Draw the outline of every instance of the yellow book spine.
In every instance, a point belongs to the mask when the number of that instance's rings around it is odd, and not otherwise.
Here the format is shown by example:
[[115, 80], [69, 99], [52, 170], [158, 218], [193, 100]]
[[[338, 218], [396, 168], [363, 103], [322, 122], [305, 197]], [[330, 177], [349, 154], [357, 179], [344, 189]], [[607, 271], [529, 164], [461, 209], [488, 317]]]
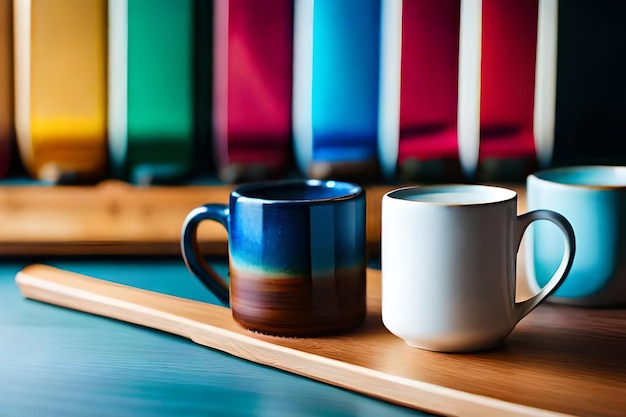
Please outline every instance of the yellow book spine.
[[106, 0], [17, 0], [15, 4], [16, 40], [17, 57], [16, 62], [17, 105], [16, 112], [17, 131], [21, 155], [26, 167], [35, 178], [54, 180], [63, 175], [91, 178], [103, 176], [107, 163], [106, 127], [107, 123], [107, 5]]

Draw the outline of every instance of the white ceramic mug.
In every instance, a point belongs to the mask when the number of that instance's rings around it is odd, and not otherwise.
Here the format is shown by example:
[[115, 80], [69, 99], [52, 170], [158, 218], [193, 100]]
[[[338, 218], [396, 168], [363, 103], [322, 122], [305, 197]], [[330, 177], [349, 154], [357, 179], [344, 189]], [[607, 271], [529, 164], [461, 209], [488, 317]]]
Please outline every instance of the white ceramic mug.
[[[501, 344], [518, 322], [561, 285], [572, 264], [575, 251], [574, 231], [568, 221], [558, 213], [547, 210], [536, 210], [517, 217], [517, 194], [510, 189], [481, 185], [439, 185], [407, 187], [391, 191], [382, 198], [382, 320], [387, 329], [413, 347], [436, 351], [453, 352], [467, 352], [493, 348]], [[556, 224], [565, 235], [565, 248], [560, 265], [550, 280], [536, 295], [522, 302], [515, 302], [517, 253], [524, 232], [532, 221], [547, 220]]]

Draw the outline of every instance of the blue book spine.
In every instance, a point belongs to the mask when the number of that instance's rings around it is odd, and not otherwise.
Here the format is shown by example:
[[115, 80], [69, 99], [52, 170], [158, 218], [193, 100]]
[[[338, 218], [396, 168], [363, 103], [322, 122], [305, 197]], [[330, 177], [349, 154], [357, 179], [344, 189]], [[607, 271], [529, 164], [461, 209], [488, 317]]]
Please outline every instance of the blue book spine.
[[377, 158], [381, 0], [301, 0], [296, 2], [296, 17], [294, 61], [294, 135], [296, 155], [300, 169], [305, 172], [311, 172], [311, 165], [316, 163], [337, 164], [367, 162]]

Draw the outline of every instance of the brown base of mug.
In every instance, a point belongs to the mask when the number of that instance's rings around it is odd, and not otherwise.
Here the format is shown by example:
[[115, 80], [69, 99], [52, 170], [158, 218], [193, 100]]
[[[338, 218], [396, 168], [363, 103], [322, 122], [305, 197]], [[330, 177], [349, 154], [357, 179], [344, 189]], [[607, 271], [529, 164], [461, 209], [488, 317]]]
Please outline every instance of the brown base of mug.
[[297, 337], [308, 337], [340, 332], [357, 326], [364, 320], [366, 312], [366, 271], [363, 265], [350, 268], [337, 268], [332, 275], [325, 277], [296, 276], [288, 277], [273, 277], [267, 274], [259, 276], [231, 267], [231, 306], [233, 313], [233, 318], [245, 328], [262, 333], [275, 335]]
[[330, 320], [324, 320], [324, 322], [319, 322], [303, 323], [296, 326], [284, 326], [279, 323], [273, 324], [265, 323], [261, 325], [253, 321], [249, 321], [233, 314], [234, 319], [243, 327], [254, 332], [272, 336], [289, 337], [315, 337], [324, 336], [341, 333], [355, 328], [362, 324], [365, 318], [365, 309], [363, 312], [349, 318]]

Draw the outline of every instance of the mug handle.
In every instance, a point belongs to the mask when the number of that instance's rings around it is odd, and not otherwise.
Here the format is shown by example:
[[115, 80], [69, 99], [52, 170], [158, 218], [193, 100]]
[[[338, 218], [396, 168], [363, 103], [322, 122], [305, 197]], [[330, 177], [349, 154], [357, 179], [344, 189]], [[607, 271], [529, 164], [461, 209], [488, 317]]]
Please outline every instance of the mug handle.
[[207, 288], [225, 305], [229, 306], [229, 285], [226, 280], [215, 271], [212, 266], [206, 263], [199, 250], [197, 239], [197, 230], [200, 223], [205, 220], [210, 220], [217, 221], [225, 227], [227, 232], [229, 232], [229, 206], [224, 204], [207, 204], [193, 209], [187, 216], [183, 223], [181, 241], [181, 250], [184, 261], [190, 271], [194, 273]]
[[515, 304], [513, 309], [517, 314], [517, 322], [523, 318], [548, 296], [558, 289], [571, 269], [574, 258], [576, 246], [574, 231], [571, 225], [567, 219], [559, 213], [549, 210], [542, 209], [526, 213], [517, 217], [516, 228], [517, 250], [518, 252], [522, 238], [528, 226], [533, 222], [539, 220], [547, 220], [557, 225], [563, 233], [565, 238], [565, 248], [562, 260], [559, 266], [554, 274], [548, 282], [537, 294], [526, 300]]

